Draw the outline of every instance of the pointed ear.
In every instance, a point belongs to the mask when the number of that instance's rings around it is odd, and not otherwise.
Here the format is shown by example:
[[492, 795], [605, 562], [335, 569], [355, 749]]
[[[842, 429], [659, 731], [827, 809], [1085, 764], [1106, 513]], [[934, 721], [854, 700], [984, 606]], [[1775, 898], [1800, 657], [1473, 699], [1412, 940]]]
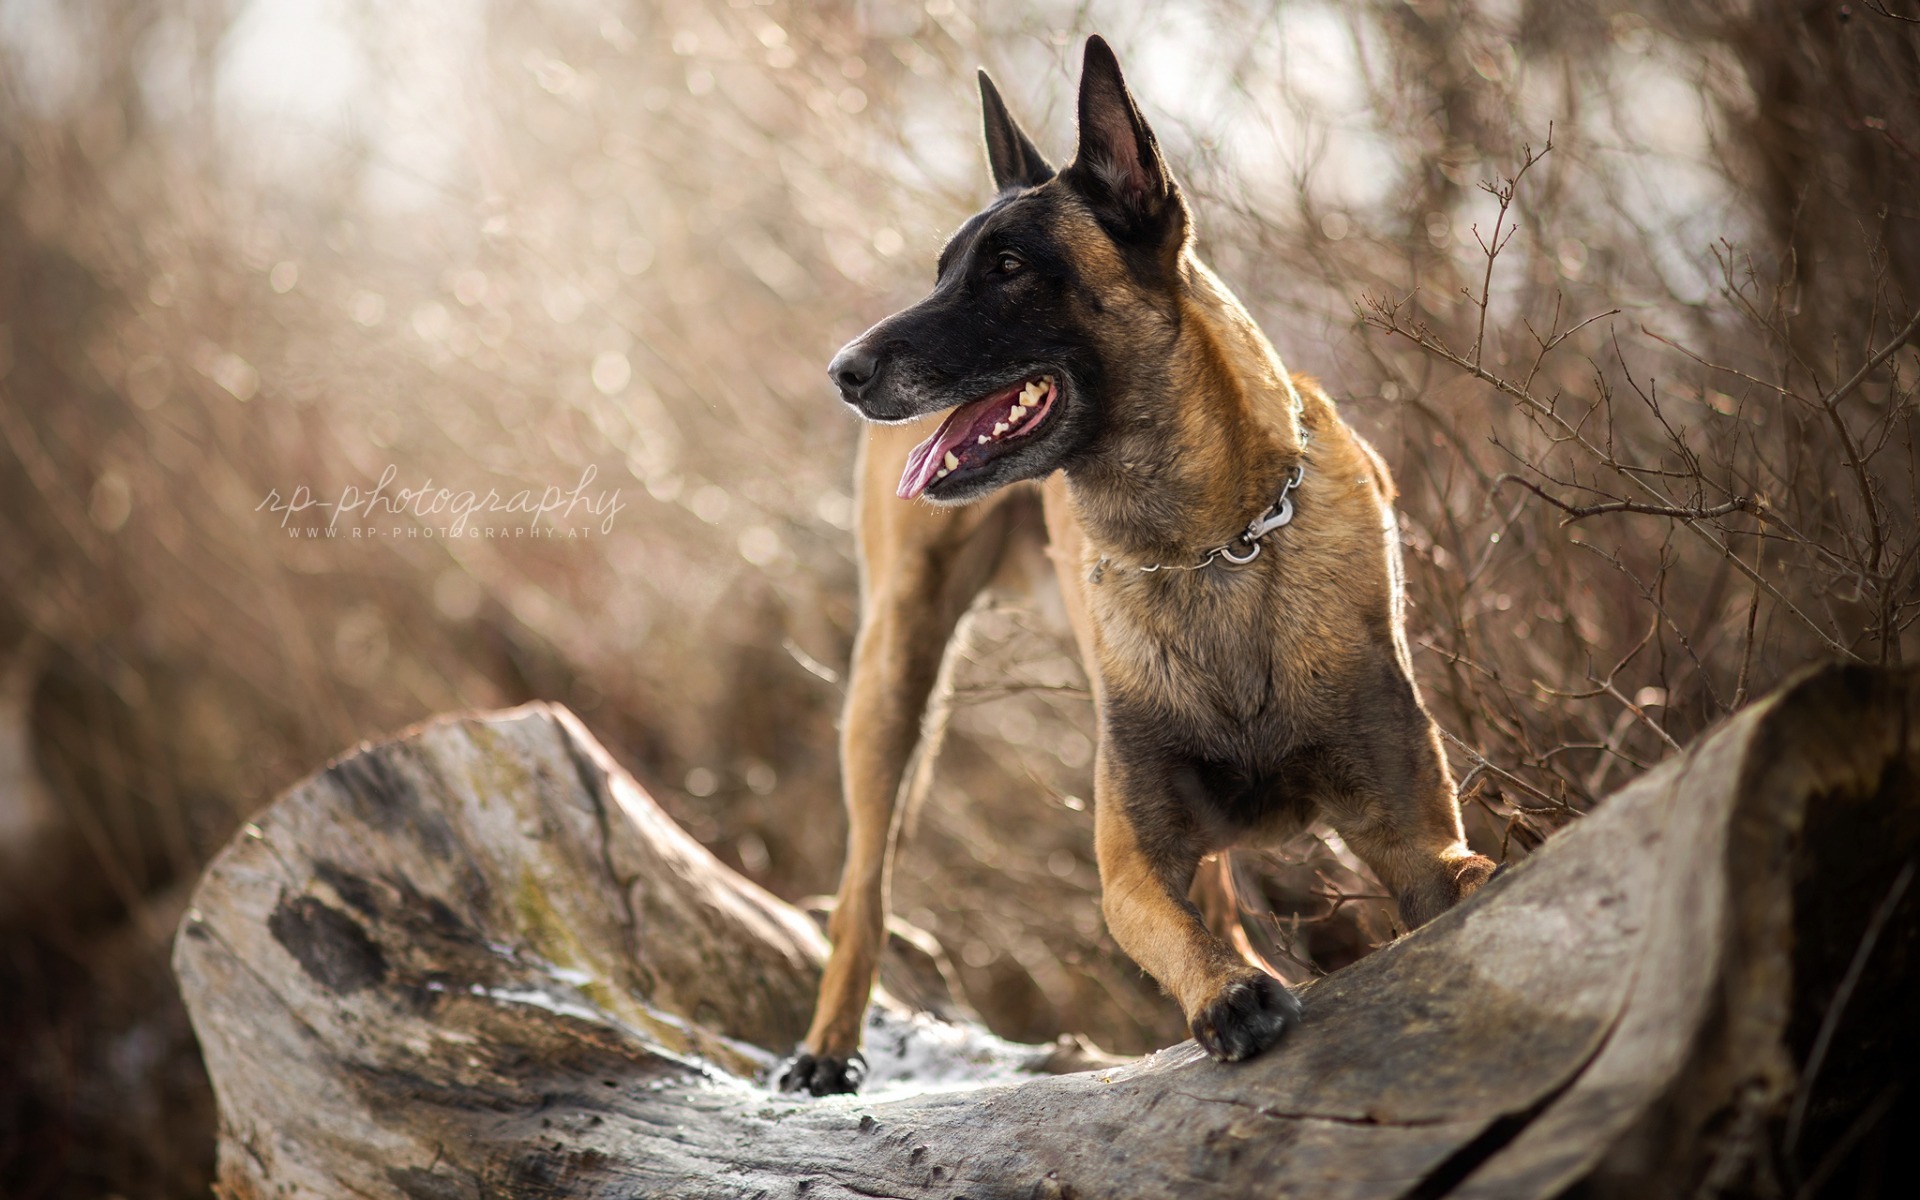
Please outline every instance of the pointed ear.
[[984, 69], [978, 72], [989, 161], [996, 188], [1002, 191], [1015, 187], [1032, 187], [1045, 183], [1056, 173], [1009, 112], [999, 92]]
[[1177, 247], [1186, 232], [1186, 211], [1178, 190], [1166, 168], [1154, 134], [1144, 120], [1124, 80], [1115, 54], [1101, 36], [1093, 35], [1086, 43], [1079, 95], [1079, 142], [1074, 161], [1067, 170], [1111, 231], [1134, 240], [1160, 241], [1169, 238]]

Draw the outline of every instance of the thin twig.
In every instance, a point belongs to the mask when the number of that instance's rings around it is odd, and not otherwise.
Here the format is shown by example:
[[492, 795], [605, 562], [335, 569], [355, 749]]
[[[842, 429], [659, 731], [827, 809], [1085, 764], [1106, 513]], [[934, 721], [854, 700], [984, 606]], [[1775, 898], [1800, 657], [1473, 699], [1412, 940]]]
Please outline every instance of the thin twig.
[[1578, 816], [1578, 810], [1532, 785], [1488, 760], [1464, 741], [1444, 728], [1439, 728], [1440, 732], [1444, 738], [1466, 754], [1474, 765], [1552, 806], [1555, 810]]
[[1532, 482], [1515, 473], [1504, 473], [1494, 479], [1494, 488], [1510, 482], [1523, 486], [1567, 515], [1561, 526], [1590, 517], [1618, 513], [1627, 513], [1693, 520], [1706, 520], [1741, 512], [1764, 518], [1766, 509], [1761, 502], [1751, 497], [1737, 496], [1722, 504], [1704, 508], [1691, 508], [1627, 501], [1613, 501], [1590, 505], [1576, 505], [1556, 498]]

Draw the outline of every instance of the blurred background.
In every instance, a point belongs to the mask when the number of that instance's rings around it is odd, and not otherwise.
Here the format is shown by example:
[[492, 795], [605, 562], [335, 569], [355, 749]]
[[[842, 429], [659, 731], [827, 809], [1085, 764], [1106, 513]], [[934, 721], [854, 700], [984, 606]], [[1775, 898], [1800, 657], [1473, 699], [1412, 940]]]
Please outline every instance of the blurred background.
[[[857, 611], [849, 511], [856, 426], [825, 385], [823, 365], [841, 342], [924, 291], [942, 237], [988, 196], [972, 72], [984, 64], [1055, 162], [1071, 157], [1074, 81], [1085, 34], [1108, 36], [1194, 203], [1202, 252], [1249, 304], [1292, 367], [1318, 376], [1397, 473], [1417, 673], [1452, 752], [1476, 848], [1511, 859], [1797, 667], [1826, 657], [1898, 662], [1916, 645], [1915, 310], [1920, 307], [1920, 7], [1714, 0], [1629, 5], [1558, 0], [1169, 0], [1168, 4], [728, 0], [0, 0], [0, 1194], [11, 1197], [204, 1195], [211, 1173], [213, 1103], [166, 966], [167, 944], [197, 870], [253, 809], [354, 742], [445, 711], [551, 698], [571, 706], [674, 816], [730, 866], [795, 901], [833, 891], [842, 851], [834, 727]], [[1036, 1041], [1070, 1030], [1129, 1054], [1183, 1037], [1179, 1014], [1105, 936], [1090, 845], [1091, 716], [1084, 676], [1042, 606], [997, 601], [963, 627], [953, 737], [897, 870], [896, 911], [938, 941], [966, 999], [999, 1034]], [[1391, 908], [1335, 837], [1234, 863], [1272, 909], [1246, 930], [1290, 979], [1332, 970], [1394, 935]], [[377, 488], [581, 494], [582, 505], [533, 520], [303, 506]]]

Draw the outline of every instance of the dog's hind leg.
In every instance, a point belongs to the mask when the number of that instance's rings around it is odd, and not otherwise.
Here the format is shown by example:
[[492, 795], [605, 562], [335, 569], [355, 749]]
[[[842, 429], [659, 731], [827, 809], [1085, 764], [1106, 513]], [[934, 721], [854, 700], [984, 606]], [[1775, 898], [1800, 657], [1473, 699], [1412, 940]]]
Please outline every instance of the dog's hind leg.
[[893, 495], [892, 478], [920, 430], [907, 426], [877, 429], [862, 452], [858, 522], [863, 610], [842, 718], [840, 756], [849, 830], [846, 859], [835, 908], [828, 922], [832, 946], [804, 1047], [779, 1080], [783, 1089], [823, 1094], [855, 1090], [860, 1080], [859, 1037], [885, 935], [891, 861], [903, 809], [899, 801], [948, 643], [959, 620], [992, 573], [1021, 514], [1021, 493], [954, 510], [903, 502]]

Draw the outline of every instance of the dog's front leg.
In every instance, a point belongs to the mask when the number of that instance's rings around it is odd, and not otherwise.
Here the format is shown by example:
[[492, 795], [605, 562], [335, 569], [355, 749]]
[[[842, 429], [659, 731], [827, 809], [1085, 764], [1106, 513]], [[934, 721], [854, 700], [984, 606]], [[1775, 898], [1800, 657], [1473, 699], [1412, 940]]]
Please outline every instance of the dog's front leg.
[[1370, 720], [1352, 721], [1335, 742], [1330, 773], [1342, 786], [1327, 789], [1317, 800], [1321, 813], [1345, 841], [1397, 899], [1403, 929], [1411, 930], [1442, 914], [1483, 885], [1495, 871], [1495, 863], [1468, 848], [1455, 787], [1440, 744], [1439, 731], [1420, 705], [1402, 665], [1393, 686], [1374, 695]]
[[1214, 849], [1184, 831], [1178, 800], [1151, 771], [1131, 771], [1115, 763], [1104, 745], [1096, 774], [1096, 846], [1107, 926], [1119, 945], [1179, 1002], [1196, 1041], [1217, 1061], [1237, 1061], [1260, 1053], [1300, 1019], [1299, 1003], [1279, 980], [1250, 966], [1229, 944], [1210, 933], [1187, 896], [1200, 856]]

